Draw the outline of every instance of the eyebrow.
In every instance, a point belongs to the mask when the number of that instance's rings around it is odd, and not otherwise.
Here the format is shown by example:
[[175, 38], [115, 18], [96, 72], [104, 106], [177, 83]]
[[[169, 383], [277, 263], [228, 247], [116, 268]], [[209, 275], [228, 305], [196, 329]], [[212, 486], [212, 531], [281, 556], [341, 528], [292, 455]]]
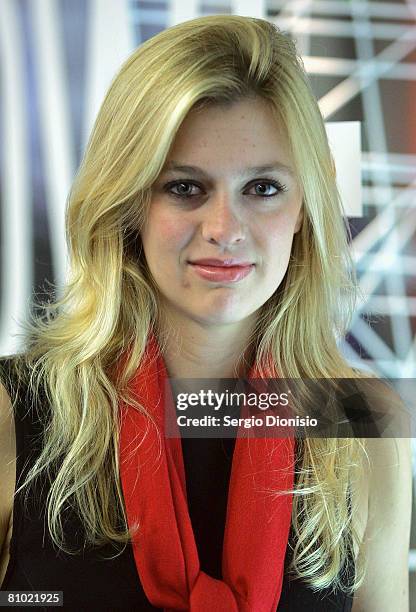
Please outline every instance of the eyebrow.
[[[271, 164], [245, 168], [237, 172], [237, 176], [252, 176], [260, 173], [275, 171], [280, 171], [285, 173], [290, 176], [294, 177], [294, 172], [292, 168], [280, 162], [272, 162]], [[178, 171], [190, 174], [208, 177], [209, 175], [202, 169], [196, 166], [181, 165], [174, 161], [171, 161], [166, 163], [161, 172]]]

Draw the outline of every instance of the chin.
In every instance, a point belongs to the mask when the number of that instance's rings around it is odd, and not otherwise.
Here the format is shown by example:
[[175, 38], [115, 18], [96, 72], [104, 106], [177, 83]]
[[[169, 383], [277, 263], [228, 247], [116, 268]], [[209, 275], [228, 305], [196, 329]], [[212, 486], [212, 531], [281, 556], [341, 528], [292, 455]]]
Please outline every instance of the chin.
[[204, 325], [216, 325], [235, 324], [240, 322], [245, 319], [247, 315], [243, 314], [239, 315], [233, 310], [225, 311], [219, 312], [219, 311], [207, 313], [194, 313], [191, 315], [193, 319]]

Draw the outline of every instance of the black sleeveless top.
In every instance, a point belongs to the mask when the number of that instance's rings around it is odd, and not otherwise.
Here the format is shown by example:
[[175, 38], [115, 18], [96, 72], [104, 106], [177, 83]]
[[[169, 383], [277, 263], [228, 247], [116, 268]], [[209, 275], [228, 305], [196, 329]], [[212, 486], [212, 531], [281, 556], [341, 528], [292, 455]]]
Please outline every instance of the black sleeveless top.
[[[131, 546], [127, 546], [121, 555], [114, 557], [116, 550], [110, 545], [93, 548], [84, 548], [82, 554], [70, 555], [58, 550], [50, 538], [44, 513], [47, 490], [47, 479], [36, 483], [35, 495], [31, 495], [25, 512], [22, 492], [15, 497], [12, 539], [10, 545], [10, 561], [0, 590], [63, 591], [63, 611], [142, 611], [159, 610], [148, 601], [139, 579]], [[228, 489], [235, 439], [182, 439], [189, 509], [202, 569], [213, 577], [221, 579], [221, 558]], [[40, 451], [39, 442], [40, 426], [26, 388], [16, 389], [10, 369], [10, 357], [0, 360], [0, 378], [12, 399], [17, 398], [14, 409], [17, 459], [17, 484], [21, 485], [24, 476]], [[278, 612], [351, 612], [353, 597], [327, 589], [316, 592], [301, 579], [294, 579], [285, 571], [282, 591], [278, 608]], [[82, 526], [77, 516], [73, 513], [66, 515], [64, 527], [67, 543], [81, 546]], [[286, 569], [290, 561], [293, 534], [291, 530], [285, 561]]]

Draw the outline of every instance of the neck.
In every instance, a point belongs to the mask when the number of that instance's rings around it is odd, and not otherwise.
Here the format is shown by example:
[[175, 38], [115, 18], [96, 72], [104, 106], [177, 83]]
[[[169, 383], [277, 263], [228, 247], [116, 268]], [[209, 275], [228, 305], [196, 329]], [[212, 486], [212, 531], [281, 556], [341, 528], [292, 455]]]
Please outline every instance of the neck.
[[158, 326], [158, 334], [162, 341], [162, 351], [169, 377], [174, 378], [244, 378], [252, 365], [253, 357], [253, 345], [251, 340], [255, 322], [253, 317], [234, 324], [214, 325], [206, 325], [199, 322], [182, 317], [178, 314], [169, 313], [164, 315]]

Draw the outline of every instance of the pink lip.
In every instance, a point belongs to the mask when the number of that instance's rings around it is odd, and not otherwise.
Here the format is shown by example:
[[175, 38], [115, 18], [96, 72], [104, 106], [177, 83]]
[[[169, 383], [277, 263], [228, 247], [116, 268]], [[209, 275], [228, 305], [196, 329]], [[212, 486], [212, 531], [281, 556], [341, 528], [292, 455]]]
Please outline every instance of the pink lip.
[[233, 267], [238, 266], [245, 267], [253, 265], [252, 262], [241, 260], [242, 259], [232, 258], [225, 259], [203, 258], [205, 259], [200, 259], [193, 261], [188, 262], [194, 264], [207, 266], [226, 267]]
[[205, 279], [215, 282], [225, 281], [228, 282], [236, 282], [241, 280], [247, 276], [255, 268], [254, 264], [242, 265], [209, 265], [203, 265], [190, 262], [189, 263], [198, 275]]

